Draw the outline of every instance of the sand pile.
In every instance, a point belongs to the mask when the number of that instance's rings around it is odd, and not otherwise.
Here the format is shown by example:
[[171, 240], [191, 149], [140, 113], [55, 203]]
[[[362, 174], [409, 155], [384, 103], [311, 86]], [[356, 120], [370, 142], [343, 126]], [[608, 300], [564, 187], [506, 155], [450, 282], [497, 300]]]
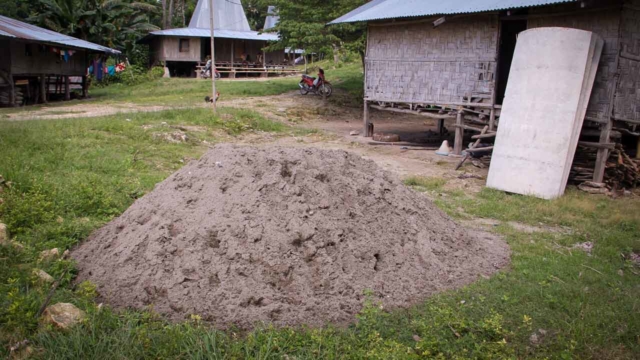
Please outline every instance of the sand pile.
[[406, 187], [393, 175], [380, 169], [374, 162], [346, 152], [316, 149], [266, 148], [218, 145], [197, 161], [193, 161], [161, 183], [150, 193], [137, 201], [121, 216], [97, 231], [72, 254], [80, 268], [79, 280], [93, 280], [105, 302], [118, 307], [142, 308], [148, 304], [175, 321], [196, 313], [222, 327], [232, 324], [246, 328], [258, 321], [287, 325], [350, 321], [361, 308], [364, 290], [370, 290], [387, 306], [406, 306], [438, 291], [468, 283], [483, 275], [491, 274], [508, 262], [509, 250], [504, 242], [486, 233], [473, 233], [457, 225], [423, 196]]

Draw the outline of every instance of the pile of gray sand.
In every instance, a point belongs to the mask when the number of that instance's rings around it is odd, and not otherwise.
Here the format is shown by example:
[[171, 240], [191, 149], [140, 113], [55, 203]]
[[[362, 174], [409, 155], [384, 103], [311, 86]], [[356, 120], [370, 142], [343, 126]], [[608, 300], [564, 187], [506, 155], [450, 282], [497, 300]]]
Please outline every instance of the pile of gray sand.
[[79, 281], [89, 280], [95, 283], [103, 301], [118, 308], [142, 308], [150, 306], [174, 321], [196, 314], [220, 327], [232, 325], [251, 329], [258, 321], [284, 325], [339, 323], [350, 322], [361, 309], [366, 289], [387, 307], [401, 307], [413, 304], [439, 291], [460, 286], [495, 272], [509, 262], [509, 248], [502, 240], [486, 233], [473, 232], [459, 226], [423, 195], [404, 186], [394, 175], [379, 168], [374, 162], [344, 151], [310, 148], [254, 147], [219, 144], [197, 161], [193, 161], [155, 187], [153, 191], [138, 200], [122, 215], [95, 232], [73, 254], [79, 265]]

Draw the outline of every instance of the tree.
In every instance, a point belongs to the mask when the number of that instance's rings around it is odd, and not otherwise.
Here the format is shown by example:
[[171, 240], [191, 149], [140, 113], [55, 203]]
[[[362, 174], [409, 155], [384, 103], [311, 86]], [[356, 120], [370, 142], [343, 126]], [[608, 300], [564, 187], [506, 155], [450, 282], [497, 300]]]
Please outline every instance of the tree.
[[127, 55], [136, 48], [136, 41], [150, 31], [160, 29], [152, 23], [157, 18], [158, 8], [154, 0], [147, 0], [150, 2], [125, 0], [38, 0], [29, 21], [58, 32], [121, 50]]
[[279, 34], [280, 40], [269, 49], [283, 49], [288, 47], [296, 49], [305, 49], [306, 53], [315, 52], [333, 52], [335, 61], [339, 51], [344, 48], [357, 51], [364, 57], [364, 50], [365, 28], [362, 24], [342, 24], [327, 26], [328, 22], [364, 4], [367, 0], [300, 0], [296, 1], [284, 0], [270, 0], [275, 7], [280, 19], [276, 27], [270, 30]]

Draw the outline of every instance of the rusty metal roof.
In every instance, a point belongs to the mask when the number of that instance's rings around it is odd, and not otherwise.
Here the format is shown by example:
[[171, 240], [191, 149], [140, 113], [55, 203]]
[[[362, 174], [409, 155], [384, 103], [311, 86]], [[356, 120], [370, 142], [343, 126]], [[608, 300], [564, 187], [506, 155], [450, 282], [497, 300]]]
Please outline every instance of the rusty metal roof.
[[63, 47], [79, 48], [111, 54], [120, 54], [120, 51], [62, 34], [13, 19], [4, 16], [0, 16], [0, 36], [52, 44], [56, 44]]
[[533, 7], [561, 3], [576, 3], [580, 0], [374, 0], [330, 22], [329, 24], [347, 23], [400, 18], [407, 18], [437, 15], [445, 15], [486, 12], [528, 7]]

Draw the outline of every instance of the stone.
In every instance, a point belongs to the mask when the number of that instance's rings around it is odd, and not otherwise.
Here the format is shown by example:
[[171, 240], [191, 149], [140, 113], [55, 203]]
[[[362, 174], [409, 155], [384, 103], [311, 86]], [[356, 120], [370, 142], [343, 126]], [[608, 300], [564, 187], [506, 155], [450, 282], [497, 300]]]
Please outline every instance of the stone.
[[54, 249], [46, 250], [42, 251], [40, 254], [40, 260], [48, 261], [57, 258], [59, 255], [59, 249], [57, 248], [52, 248]]
[[60, 329], [68, 329], [82, 321], [86, 317], [86, 313], [78, 308], [74, 305], [69, 303], [56, 303], [58, 304], [51, 305], [46, 308], [43, 314], [45, 323], [51, 324]]
[[5, 224], [1, 223], [0, 224], [0, 245], [8, 245], [9, 243], [9, 238], [7, 232], [7, 228]]
[[44, 271], [40, 269], [34, 269], [33, 272], [34, 275], [36, 275], [41, 283], [52, 283], [54, 280], [54, 278], [50, 275]]
[[351, 130], [349, 134], [352, 136], [358, 136], [360, 134], [359, 131], [353, 130], [352, 132]]

